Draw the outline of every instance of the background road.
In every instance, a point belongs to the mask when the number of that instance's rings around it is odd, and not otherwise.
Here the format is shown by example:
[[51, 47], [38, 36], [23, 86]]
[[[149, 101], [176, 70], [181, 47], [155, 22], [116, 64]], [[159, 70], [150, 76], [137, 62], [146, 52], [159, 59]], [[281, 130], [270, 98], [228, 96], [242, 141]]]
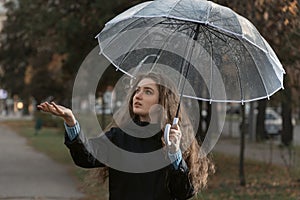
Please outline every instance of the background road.
[[[229, 136], [235, 138], [239, 137], [240, 136], [239, 123], [236, 119], [235, 121], [226, 121], [223, 128], [222, 133], [223, 136]], [[296, 124], [298, 125], [294, 126], [293, 135], [293, 141], [294, 145], [300, 146], [300, 124]], [[280, 140], [280, 137], [277, 138]]]
[[85, 196], [84, 194], [78, 191], [74, 182], [68, 174], [67, 169], [62, 165], [56, 163], [42, 153], [37, 152], [32, 148], [26, 144], [26, 140], [22, 137], [17, 135], [16, 133], [4, 126], [0, 125], [0, 199], [19, 200], [28, 200], [32, 199], [45, 200], [60, 200], [79, 199]]

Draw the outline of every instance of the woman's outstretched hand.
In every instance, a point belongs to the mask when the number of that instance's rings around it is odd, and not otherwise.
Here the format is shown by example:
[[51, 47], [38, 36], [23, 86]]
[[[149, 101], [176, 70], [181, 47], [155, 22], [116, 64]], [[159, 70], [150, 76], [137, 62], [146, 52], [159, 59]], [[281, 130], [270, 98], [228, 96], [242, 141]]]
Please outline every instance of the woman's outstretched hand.
[[64, 119], [64, 120], [68, 126], [73, 126], [76, 124], [76, 120], [74, 115], [72, 112], [72, 110], [63, 106], [55, 104], [54, 102], [48, 103], [49, 102], [44, 102], [38, 105], [37, 104], [37, 108], [45, 112], [50, 113], [54, 115], [58, 116]]

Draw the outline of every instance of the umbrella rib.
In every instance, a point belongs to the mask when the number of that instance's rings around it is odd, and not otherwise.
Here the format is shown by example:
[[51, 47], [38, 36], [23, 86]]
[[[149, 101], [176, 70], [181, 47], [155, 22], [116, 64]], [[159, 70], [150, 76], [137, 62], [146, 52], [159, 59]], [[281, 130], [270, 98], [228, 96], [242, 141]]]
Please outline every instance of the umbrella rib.
[[[190, 41], [192, 41], [192, 49], [190, 54], [190, 47], [188, 51], [187, 50], [187, 54], [189, 57], [189, 62], [187, 67], [186, 72], [184, 76], [185, 79], [184, 80], [183, 85], [181, 89], [180, 97], [176, 113], [176, 115], [174, 116], [178, 117], [181, 103], [183, 95], [183, 91], [185, 87], [187, 77], [189, 70], [191, 64], [190, 63], [192, 56], [195, 45], [196, 40], [199, 34], [199, 30], [200, 26], [199, 24], [195, 24], [197, 25], [196, 29], [193, 30], [195, 31], [191, 31], [190, 38], [193, 38], [187, 42], [187, 44], [186, 48], [190, 45]], [[186, 65], [186, 61], [184, 58], [184, 64], [182, 65], [181, 74], [183, 74], [184, 66]], [[179, 84], [179, 86], [182, 78], [182, 77], [181, 78]], [[195, 35], [192, 37], [193, 33]]]
[[213, 42], [210, 34], [209, 36], [208, 34], [210, 46], [211, 55], [210, 64], [211, 65], [210, 68], [210, 90], [209, 88], [210, 92], [210, 98], [211, 96], [210, 101], [211, 104], [211, 100], [213, 99], [213, 90], [212, 92], [213, 84], [213, 80], [212, 82], [213, 78], [213, 66], [212, 68], [213, 64]]
[[[144, 38], [148, 36], [150, 34], [144, 35], [146, 34], [140, 34], [141, 36], [137, 38], [133, 44], [134, 45], [131, 45], [130, 49], [133, 49], [134, 48], [137, 41], [139, 41], [140, 38]], [[127, 27], [131, 25], [140, 20], [138, 17], [137, 19], [129, 24], [125, 27], [119, 31], [119, 33], [123, 31], [124, 29], [125, 31]], [[127, 51], [126, 55], [123, 57], [120, 63], [122, 63], [128, 56], [130, 51]], [[113, 37], [115, 38], [112, 38], [106, 46], [110, 45], [117, 37]], [[117, 69], [115, 70], [119, 70], [120, 68], [120, 66], [116, 64], [113, 65], [116, 66]], [[156, 25], [162, 23], [162, 24], [165, 22], [159, 22], [155, 24], [153, 25]], [[144, 32], [146, 32], [154, 27], [150, 27]], [[165, 21], [168, 21], [168, 19], [165, 19]], [[113, 61], [110, 62], [114, 63]], [[99, 41], [99, 38], [98, 39]]]
[[[231, 33], [233, 32], [228, 32], [215, 26], [208, 25], [203, 22], [193, 21], [188, 21], [191, 23], [190, 27], [188, 27], [184, 29], [181, 30], [185, 30], [195, 26], [192, 25], [197, 24], [201, 24], [202, 26], [200, 27], [205, 27], [205, 29], [209, 31], [217, 37], [225, 42], [225, 39], [223, 39], [215, 33], [214, 32], [214, 31], [219, 33], [223, 36], [224, 35], [233, 39], [234, 39], [238, 38], [235, 36], [240, 36], [242, 35]], [[183, 19], [171, 18], [169, 19], [180, 21], [182, 21], [182, 24], [185, 25], [186, 25], [186, 23]], [[172, 25], [172, 22], [168, 22], [164, 24], [168, 24]], [[176, 23], [177, 26], [180, 23]]]
[[[174, 22], [161, 22], [162, 25], [174, 25]], [[176, 23], [176, 25], [183, 25], [187, 24], [183, 22], [181, 23]]]
[[[190, 29], [194, 29], [195, 24], [199, 24], [198, 23], [192, 22], [186, 22], [182, 20], [170, 18], [167, 20], [171, 21], [175, 21], [173, 22], [162, 22], [161, 24], [167, 25], [171, 25], [172, 27], [172, 25], [177, 28], [178, 27], [177, 31], [178, 29], [178, 33], [179, 32]], [[185, 27], [181, 29], [180, 28], [180, 27], [177, 26], [183, 26]], [[180, 22], [180, 23], [178, 22], [179, 20]]]
[[218, 35], [214, 32], [216, 32], [221, 34], [221, 36], [225, 36], [226, 34], [226, 36], [231, 38], [233, 39], [237, 39], [236, 35], [232, 34], [234, 35], [231, 35], [226, 32], [219, 30], [215, 27], [209, 26], [205, 26], [206, 29], [211, 33], [223, 41], [226, 42], [226, 41], [223, 37], [223, 39]]
[[[140, 34], [140, 35], [132, 44], [129, 49], [135, 49], [135, 48], [139, 43], [140, 45], [140, 41], [141, 41], [149, 35], [151, 34], [149, 33], [147, 34]], [[122, 59], [120, 63], [124, 63], [122, 62], [127, 58], [131, 51], [130, 50], [126, 52], [126, 54]], [[150, 27], [143, 32], [146, 33], [147, 31], [152, 29], [152, 27]]]
[[[240, 87], [241, 93], [241, 100], [243, 105], [244, 101], [244, 92], [242, 86], [240, 75], [241, 74], [236, 62], [236, 60], [234, 60], [234, 63], [236, 67], [237, 71], [238, 74], [240, 74], [236, 77], [238, 77], [238, 82]], [[230, 51], [235, 48], [232, 48], [230, 44], [231, 43], [229, 43], [223, 38], [222, 38], [216, 34], [215, 35], [214, 31], [212, 31], [214, 29], [208, 29], [210, 28], [205, 27], [205, 29], [221, 40], [230, 47], [229, 50], [230, 48], [229, 52]], [[229, 37], [230, 37], [230, 38], [235, 40], [239, 40], [239, 38], [234, 37], [227, 34], [225, 35]], [[215, 31], [220, 33], [223, 34], [223, 33], [217, 30], [215, 30]], [[208, 40], [212, 43], [213, 42], [212, 39]], [[211, 89], [211, 95], [212, 93], [212, 87]], [[214, 77], [211, 77], [211, 80], [213, 80], [212, 78]], [[212, 51], [211, 53], [213, 53]], [[213, 58], [212, 59], [213, 61]]]
[[[166, 41], [163, 44], [160, 48], [160, 49], [154, 63], [153, 62], [153, 66], [156, 64], [159, 59], [160, 53], [161, 55], [162, 50], [169, 42], [171, 37], [170, 36], [184, 25], [186, 24], [183, 23], [178, 26], [176, 26], [172, 33], [169, 34]], [[163, 21], [161, 21], [153, 25], [163, 24], [172, 25], [171, 23], [165, 23], [170, 19], [166, 19]], [[130, 51], [127, 51], [126, 56], [122, 59], [121, 63], [126, 59], [129, 54]], [[134, 49], [135, 47], [135, 45], [133, 45], [132, 44], [131, 49]], [[150, 34], [145, 35], [145, 37], [143, 37], [144, 39], [146, 37], [152, 33], [148, 33]], [[148, 30], [153, 28], [153, 26], [146, 30], [148, 31]], [[141, 34], [141, 38], [140, 36], [141, 39], [144, 34]], [[139, 38], [135, 40], [138, 41], [139, 41], [139, 39]], [[135, 41], [134, 44], [136, 43]], [[151, 69], [152, 70], [153, 67]]]
[[[241, 91], [241, 93], [242, 101], [241, 99], [242, 104], [248, 101], [245, 101], [245, 99], [243, 90], [241, 82], [240, 73], [241, 75], [239, 68], [237, 66], [236, 60], [234, 60], [235, 65], [239, 75], [238, 76], [239, 83]], [[254, 58], [253, 60], [253, 54], [252, 56], [251, 51], [248, 50], [244, 44], [243, 41], [240, 40], [240, 41], [243, 46], [251, 56], [250, 56], [253, 61], [256, 65], [257, 67], [257, 64], [255, 60]], [[267, 94], [268, 99], [269, 99], [269, 95], [264, 82], [262, 78], [261, 80], [262, 82], [265, 90]], [[227, 46], [231, 49], [236, 49], [230, 45], [231, 44], [227, 42]], [[260, 68], [257, 68], [260, 75], [260, 77], [262, 77], [260, 72], [259, 69]], [[259, 99], [265, 98], [263, 97], [261, 98], [256, 98]]]
[[209, 91], [209, 93], [211, 98], [210, 99], [210, 103], [211, 103], [213, 98], [212, 97], [212, 86], [213, 88], [212, 84], [213, 72], [212, 67], [213, 59], [212, 55], [213, 57], [213, 50], [212, 46], [213, 42], [212, 39], [209, 34], [208, 34], [205, 32], [210, 30], [207, 27], [201, 26], [202, 31], [204, 34], [204, 38], [205, 36], [210, 44], [210, 52], [211, 50], [210, 54], [211, 56], [210, 63], [211, 61], [210, 76]]
[[169, 11], [167, 15], [168, 18], [171, 12], [172, 10], [173, 12], [173, 9], [177, 6], [175, 5], [179, 4], [180, 0], [177, 0], [177, 2], [175, 2], [171, 9]]
[[[170, 16], [166, 14], [163, 14], [158, 17], [169, 17], [169, 19], [179, 20], [182, 21], [187, 21], [202, 24], [206, 26], [210, 27], [216, 31], [228, 36], [229, 37], [236, 38], [232, 36], [234, 36], [243, 38], [253, 45], [257, 47], [263, 51], [266, 52], [266, 50], [265, 50], [256, 44], [252, 41], [247, 38], [245, 38], [242, 34], [238, 33], [236, 33], [228, 29], [217, 26], [210, 22], [197, 20], [190, 19], [188, 20], [185, 18], [174, 16]], [[135, 17], [151, 18], [156, 17], [158, 16], [154, 15], [136, 15]], [[226, 18], [229, 19], [233, 17], [231, 17]]]
[[[118, 32], [118, 33], [122, 32], [127, 29], [127, 27], [133, 24], [139, 20], [138, 17], [137, 19], [131, 22], [126, 26], [125, 26], [119, 31]], [[106, 46], [110, 45], [112, 42], [113, 41], [114, 41], [116, 37], [113, 37]], [[103, 32], [101, 32], [95, 37], [98, 38], [100, 44], [101, 44], [99, 39], [99, 35]], [[101, 45], [100, 46], [101, 48]]]
[[[238, 66], [237, 62], [234, 58], [233, 62], [234, 60], [234, 64], [238, 75], [237, 76], [238, 81], [240, 89], [241, 93], [240, 91], [241, 101], [238, 102], [241, 102], [243, 105], [245, 101], [244, 94], [244, 92], [241, 81], [241, 73]], [[230, 44], [227, 40], [225, 43], [228, 48], [229, 46], [229, 50], [228, 52], [231, 52], [229, 51], [233, 52], [232, 50], [237, 49], [230, 45], [231, 43]], [[230, 102], [234, 102], [231, 100], [227, 101]], [[236, 40], [238, 39], [234, 38], [232, 38]], [[238, 53], [237, 55], [239, 55]]]
[[[140, 34], [140, 38], [139, 36], [132, 44], [129, 49], [135, 49], [135, 48], [139, 43], [140, 45], [139, 41], [143, 41], [140, 39], [143, 39], [147, 37], [147, 36], [151, 34], [152, 33], [147, 33], [149, 34]], [[122, 59], [120, 63], [124, 63], [122, 62], [127, 58], [131, 51], [129, 51], [131, 50], [127, 51], [125, 55]], [[144, 33], [154, 28], [152, 27], [150, 27], [144, 31]], [[154, 25], [160, 24], [160, 22], [159, 22]]]
[[[181, 74], [183, 74], [184, 68], [184, 67], [186, 64], [186, 60], [187, 59], [183, 59], [181, 63], [180, 75]], [[189, 41], [191, 40], [189, 40], [188, 39], [187, 44], [185, 47], [185, 51], [184, 51], [185, 53], [184, 58], [189, 54], [189, 51], [187, 51], [188, 47], [190, 43]], [[177, 87], [179, 88], [181, 84], [182, 80], [182, 77], [180, 77]], [[191, 32], [189, 39], [190, 37], [191, 39], [192, 34]]]
[[[203, 31], [206, 38], [208, 38], [208, 42], [209, 41], [211, 45], [210, 44], [211, 49], [210, 47], [211, 53], [211, 71], [210, 88], [210, 93], [212, 96], [213, 80], [212, 82], [213, 78], [213, 71], [212, 67], [213, 57], [212, 58], [213, 54], [213, 41], [209, 34], [205, 34], [207, 33], [204, 31]], [[203, 27], [204, 29], [208, 31], [221, 40], [226, 44], [228, 45], [226, 46], [230, 46], [228, 42], [227, 43], [225, 39], [220, 37], [216, 34], [210, 29], [207, 27]], [[238, 80], [241, 91], [241, 98], [243, 98], [243, 90], [242, 88], [240, 76], [238, 76]], [[239, 69], [238, 69], [236, 61], [234, 61], [235, 63], [236, 68], [238, 72], [238, 74], [240, 74]], [[230, 38], [237, 40], [238, 39], [231, 36]], [[212, 102], [213, 97], [212, 99], [211, 97], [210, 102]], [[230, 49], [232, 49], [231, 47]], [[242, 101], [243, 103], [243, 100]]]
[[[270, 98], [270, 96], [267, 89], [266, 85], [264, 81], [264, 79], [262, 79], [261, 71], [260, 71], [259, 67], [257, 67], [257, 69], [258, 71], [262, 82], [266, 93], [267, 95], [268, 101]], [[241, 42], [245, 49], [247, 49], [247, 50], [251, 56], [250, 56], [253, 61], [256, 65], [257, 66], [258, 66], [257, 64], [255, 58], [254, 60], [253, 55], [251, 51], [249, 51], [245, 44], [244, 44], [242, 40]], [[247, 39], [246, 41], [248, 41]]]
[[156, 58], [154, 63], [153, 63], [150, 71], [152, 71], [154, 67], [158, 61], [162, 52], [163, 52], [162, 50], [164, 49], [169, 42], [171, 37], [173, 34], [175, 32], [179, 29], [181, 29], [179, 28], [185, 24], [181, 24], [180, 26], [176, 27], [175, 31], [174, 29], [173, 32], [168, 35], [167, 40], [165, 40], [165, 43], [164, 41], [163, 46], [161, 46], [159, 50], [158, 55]]
[[236, 38], [241, 38], [244, 39], [254, 46], [255, 46], [264, 52], [267, 53], [267, 51], [259, 46], [255, 43], [247, 38], [243, 35], [238, 33], [235, 33], [229, 30], [224, 29], [226, 28], [221, 28], [216, 26], [212, 24], [208, 24], [213, 28], [215, 28], [216, 31], [228, 36], [229, 37], [235, 38], [235, 37], [230, 36], [232, 35], [237, 37]]
[[[163, 43], [163, 46], [161, 46], [157, 57], [156, 58], [155, 62], [153, 63], [150, 71], [152, 71], [155, 65], [158, 61], [160, 57], [160, 55], [162, 52], [162, 51], [169, 42], [171, 37], [169, 36], [172, 36], [174, 32], [178, 31], [179, 30], [186, 30], [191, 28], [179, 29], [183, 26], [187, 24], [182, 23], [180, 24], [178, 25], [180, 26], [176, 26], [172, 33], [171, 32], [167, 38], [166, 42]], [[169, 25], [173, 25], [175, 23], [168, 23], [162, 22], [161, 24]], [[179, 86], [180, 86], [181, 80], [180, 78], [178, 85]], [[183, 61], [184, 63], [184, 59], [182, 62], [182, 66], [184, 66]], [[182, 74], [183, 69], [182, 67], [180, 74], [181, 72]], [[188, 46], [187, 44], [186, 48], [186, 50]], [[191, 33], [190, 38], [192, 35]], [[185, 50], [184, 52], [186, 52]]]

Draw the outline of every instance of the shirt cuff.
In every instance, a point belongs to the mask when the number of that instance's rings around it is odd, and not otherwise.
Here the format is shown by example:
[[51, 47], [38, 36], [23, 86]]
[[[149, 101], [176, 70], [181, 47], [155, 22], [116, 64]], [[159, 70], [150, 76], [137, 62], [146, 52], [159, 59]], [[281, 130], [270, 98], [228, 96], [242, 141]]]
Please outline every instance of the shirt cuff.
[[182, 159], [182, 154], [181, 150], [178, 150], [177, 152], [173, 154], [169, 153], [168, 152], [168, 156], [171, 161], [173, 165], [176, 170], [179, 168], [180, 163]]
[[76, 121], [75, 125], [70, 127], [71, 126], [69, 126], [64, 122], [65, 129], [68, 137], [71, 141], [75, 139], [80, 132], [80, 126], [78, 122]]

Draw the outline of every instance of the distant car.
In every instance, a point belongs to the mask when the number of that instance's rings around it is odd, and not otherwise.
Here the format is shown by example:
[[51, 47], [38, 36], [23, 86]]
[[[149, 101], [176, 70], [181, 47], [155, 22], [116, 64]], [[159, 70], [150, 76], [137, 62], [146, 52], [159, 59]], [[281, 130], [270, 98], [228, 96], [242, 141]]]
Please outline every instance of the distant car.
[[[267, 108], [266, 110], [265, 119], [265, 130], [267, 134], [272, 135], [277, 135], [281, 134], [282, 128], [282, 118], [280, 114], [278, 114], [275, 110], [271, 108]], [[296, 125], [296, 121], [293, 117], [292, 119], [292, 125], [294, 126]]]
[[276, 111], [271, 108], [267, 108], [266, 110], [265, 117], [265, 130], [267, 134], [272, 135], [279, 135], [281, 133], [282, 129], [282, 118]]

